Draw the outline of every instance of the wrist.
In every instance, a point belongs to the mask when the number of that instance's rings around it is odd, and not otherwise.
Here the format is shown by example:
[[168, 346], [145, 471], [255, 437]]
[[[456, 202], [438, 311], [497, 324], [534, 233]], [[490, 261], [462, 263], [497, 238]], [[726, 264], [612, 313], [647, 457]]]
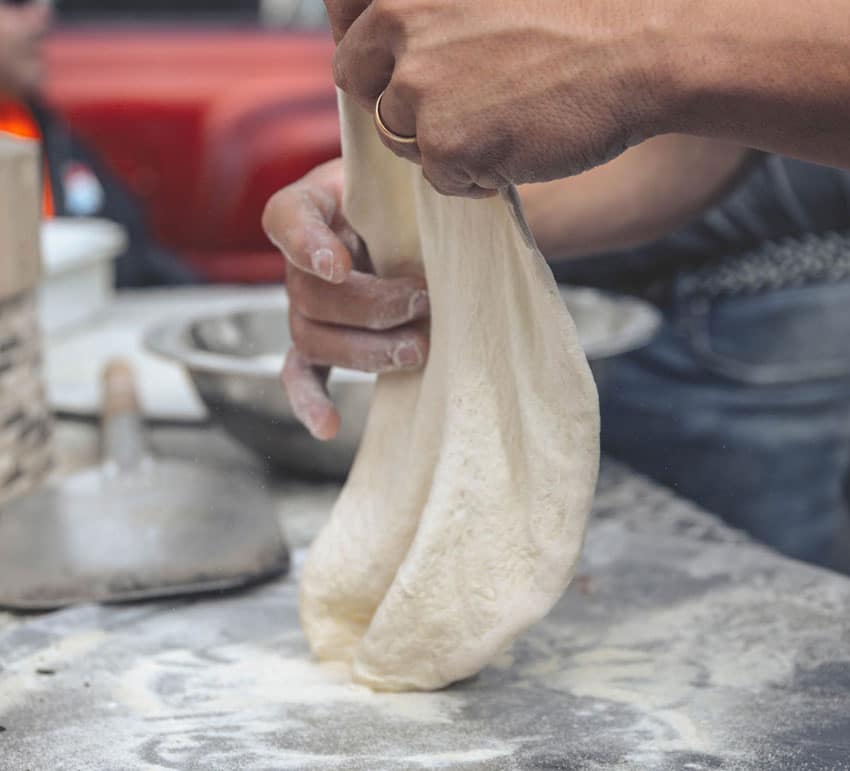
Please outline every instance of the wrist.
[[701, 89], [694, 72], [693, 59], [694, 53], [690, 50], [692, 31], [688, 29], [685, 12], [691, 0], [649, 0], [640, 11], [639, 34], [631, 38], [630, 74], [623, 80], [626, 84], [626, 96], [634, 105], [632, 120], [637, 140], [642, 141], [656, 136], [673, 133], [685, 133], [682, 124], [690, 110], [691, 103]]
[[667, 4], [667, 13], [658, 35], [657, 80], [659, 108], [657, 116], [660, 131], [710, 136], [717, 133], [718, 123], [734, 120], [733, 114], [726, 114], [733, 106], [734, 91], [747, 89], [745, 68], [747, 45], [740, 33], [741, 20], [735, 18], [737, 12], [746, 4], [746, 0], [736, 0], [735, 4], [721, 0], [696, 2], [682, 0]]
[[693, 80], [691, 54], [688, 50], [688, 32], [683, 23], [685, 15], [681, 6], [688, 4], [688, 0], [677, 2], [655, 2], [651, 1], [645, 4], [645, 24], [635, 59], [636, 72], [632, 86], [633, 91], [644, 96], [642, 107], [639, 113], [639, 123], [643, 133], [643, 139], [682, 131], [682, 117], [697, 87]]
[[850, 17], [836, 0], [811, 0], [805, 3], [781, 3], [778, 10], [766, 12], [762, 0], [658, 0], [665, 5], [656, 39], [659, 50], [653, 54], [656, 98], [653, 129], [657, 133], [681, 133], [728, 140], [744, 145], [838, 166], [850, 164], [850, 153], [844, 129], [850, 119], [846, 96], [850, 64]]

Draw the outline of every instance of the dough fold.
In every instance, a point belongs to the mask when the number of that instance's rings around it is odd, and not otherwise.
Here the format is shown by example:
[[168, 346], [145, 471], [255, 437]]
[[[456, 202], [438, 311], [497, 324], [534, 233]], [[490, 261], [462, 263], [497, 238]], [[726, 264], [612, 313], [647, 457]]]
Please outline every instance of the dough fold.
[[349, 662], [354, 680], [381, 690], [436, 689], [475, 674], [527, 627], [544, 616], [565, 590], [575, 570], [594, 493], [599, 459], [599, 413], [595, 386], [575, 330], [544, 259], [537, 251], [521, 213], [515, 189], [485, 201], [449, 198], [437, 194], [423, 178], [419, 167], [395, 157], [379, 142], [369, 113], [342, 96], [341, 109], [346, 186], [344, 210], [353, 227], [363, 237], [379, 275], [399, 275], [425, 271], [432, 309], [430, 356], [423, 372], [380, 376], [357, 458], [330, 518], [312, 546], [301, 579], [301, 616], [304, 629], [317, 658]]

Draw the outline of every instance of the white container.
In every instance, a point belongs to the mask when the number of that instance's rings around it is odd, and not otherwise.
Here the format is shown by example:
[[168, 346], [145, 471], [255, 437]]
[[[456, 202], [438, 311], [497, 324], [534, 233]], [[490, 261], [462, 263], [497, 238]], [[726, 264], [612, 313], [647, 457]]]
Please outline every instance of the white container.
[[86, 218], [56, 218], [41, 224], [41, 244], [43, 264], [43, 277], [39, 292], [39, 314], [42, 330], [51, 337], [74, 328], [94, 316], [108, 305], [114, 293], [114, 261], [126, 248], [127, 238], [123, 228], [110, 221]]

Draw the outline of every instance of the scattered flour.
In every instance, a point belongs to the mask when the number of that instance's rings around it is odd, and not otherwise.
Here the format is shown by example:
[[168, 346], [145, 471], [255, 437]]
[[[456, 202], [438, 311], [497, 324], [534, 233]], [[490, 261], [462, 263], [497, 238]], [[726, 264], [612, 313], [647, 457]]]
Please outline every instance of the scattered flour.
[[151, 659], [142, 659], [121, 677], [119, 696], [137, 715], [152, 717], [173, 714], [178, 704], [171, 703], [163, 696], [162, 679], [180, 677], [180, 693], [191, 693], [194, 703], [203, 702], [207, 711], [233, 712], [257, 709], [257, 705], [269, 705], [278, 710], [285, 705], [315, 705], [331, 709], [338, 704], [354, 704], [373, 709], [390, 718], [430, 723], [449, 723], [458, 701], [439, 693], [409, 693], [401, 694], [377, 693], [366, 687], [352, 683], [347, 667], [338, 663], [318, 664], [304, 657], [288, 658], [275, 651], [258, 652], [256, 648], [235, 645], [227, 648], [216, 648], [213, 660], [202, 660], [189, 650], [175, 650]]
[[53, 644], [39, 649], [34, 653], [16, 660], [11, 664], [7, 664], [0, 674], [0, 717], [13, 707], [33, 698], [34, 693], [50, 692], [50, 680], [32, 677], [38, 668], [48, 668], [65, 667], [75, 660], [81, 658], [98, 647], [106, 636], [105, 632], [98, 630], [90, 630], [62, 638], [58, 638]]

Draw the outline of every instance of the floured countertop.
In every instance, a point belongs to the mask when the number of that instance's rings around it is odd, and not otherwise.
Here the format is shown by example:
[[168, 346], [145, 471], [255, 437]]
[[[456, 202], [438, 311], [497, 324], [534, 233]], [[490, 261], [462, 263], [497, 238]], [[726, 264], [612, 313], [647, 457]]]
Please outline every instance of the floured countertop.
[[[774, 556], [657, 487], [610, 463], [603, 470], [595, 515], [578, 577], [552, 614], [475, 679], [436, 694], [377, 694], [349, 683], [344, 672], [312, 663], [298, 625], [295, 581], [291, 578], [246, 592], [207, 600], [111, 607], [86, 606], [46, 615], [0, 616], [0, 767], [4, 771], [180, 769], [399, 771], [440, 768], [491, 771], [550, 769], [655, 769], [677, 771], [708, 769], [850, 769], [850, 580]], [[296, 567], [334, 497], [335, 487], [277, 482], [282, 519], [294, 546]], [[171, 443], [177, 453], [193, 453], [201, 445], [183, 437]]]

